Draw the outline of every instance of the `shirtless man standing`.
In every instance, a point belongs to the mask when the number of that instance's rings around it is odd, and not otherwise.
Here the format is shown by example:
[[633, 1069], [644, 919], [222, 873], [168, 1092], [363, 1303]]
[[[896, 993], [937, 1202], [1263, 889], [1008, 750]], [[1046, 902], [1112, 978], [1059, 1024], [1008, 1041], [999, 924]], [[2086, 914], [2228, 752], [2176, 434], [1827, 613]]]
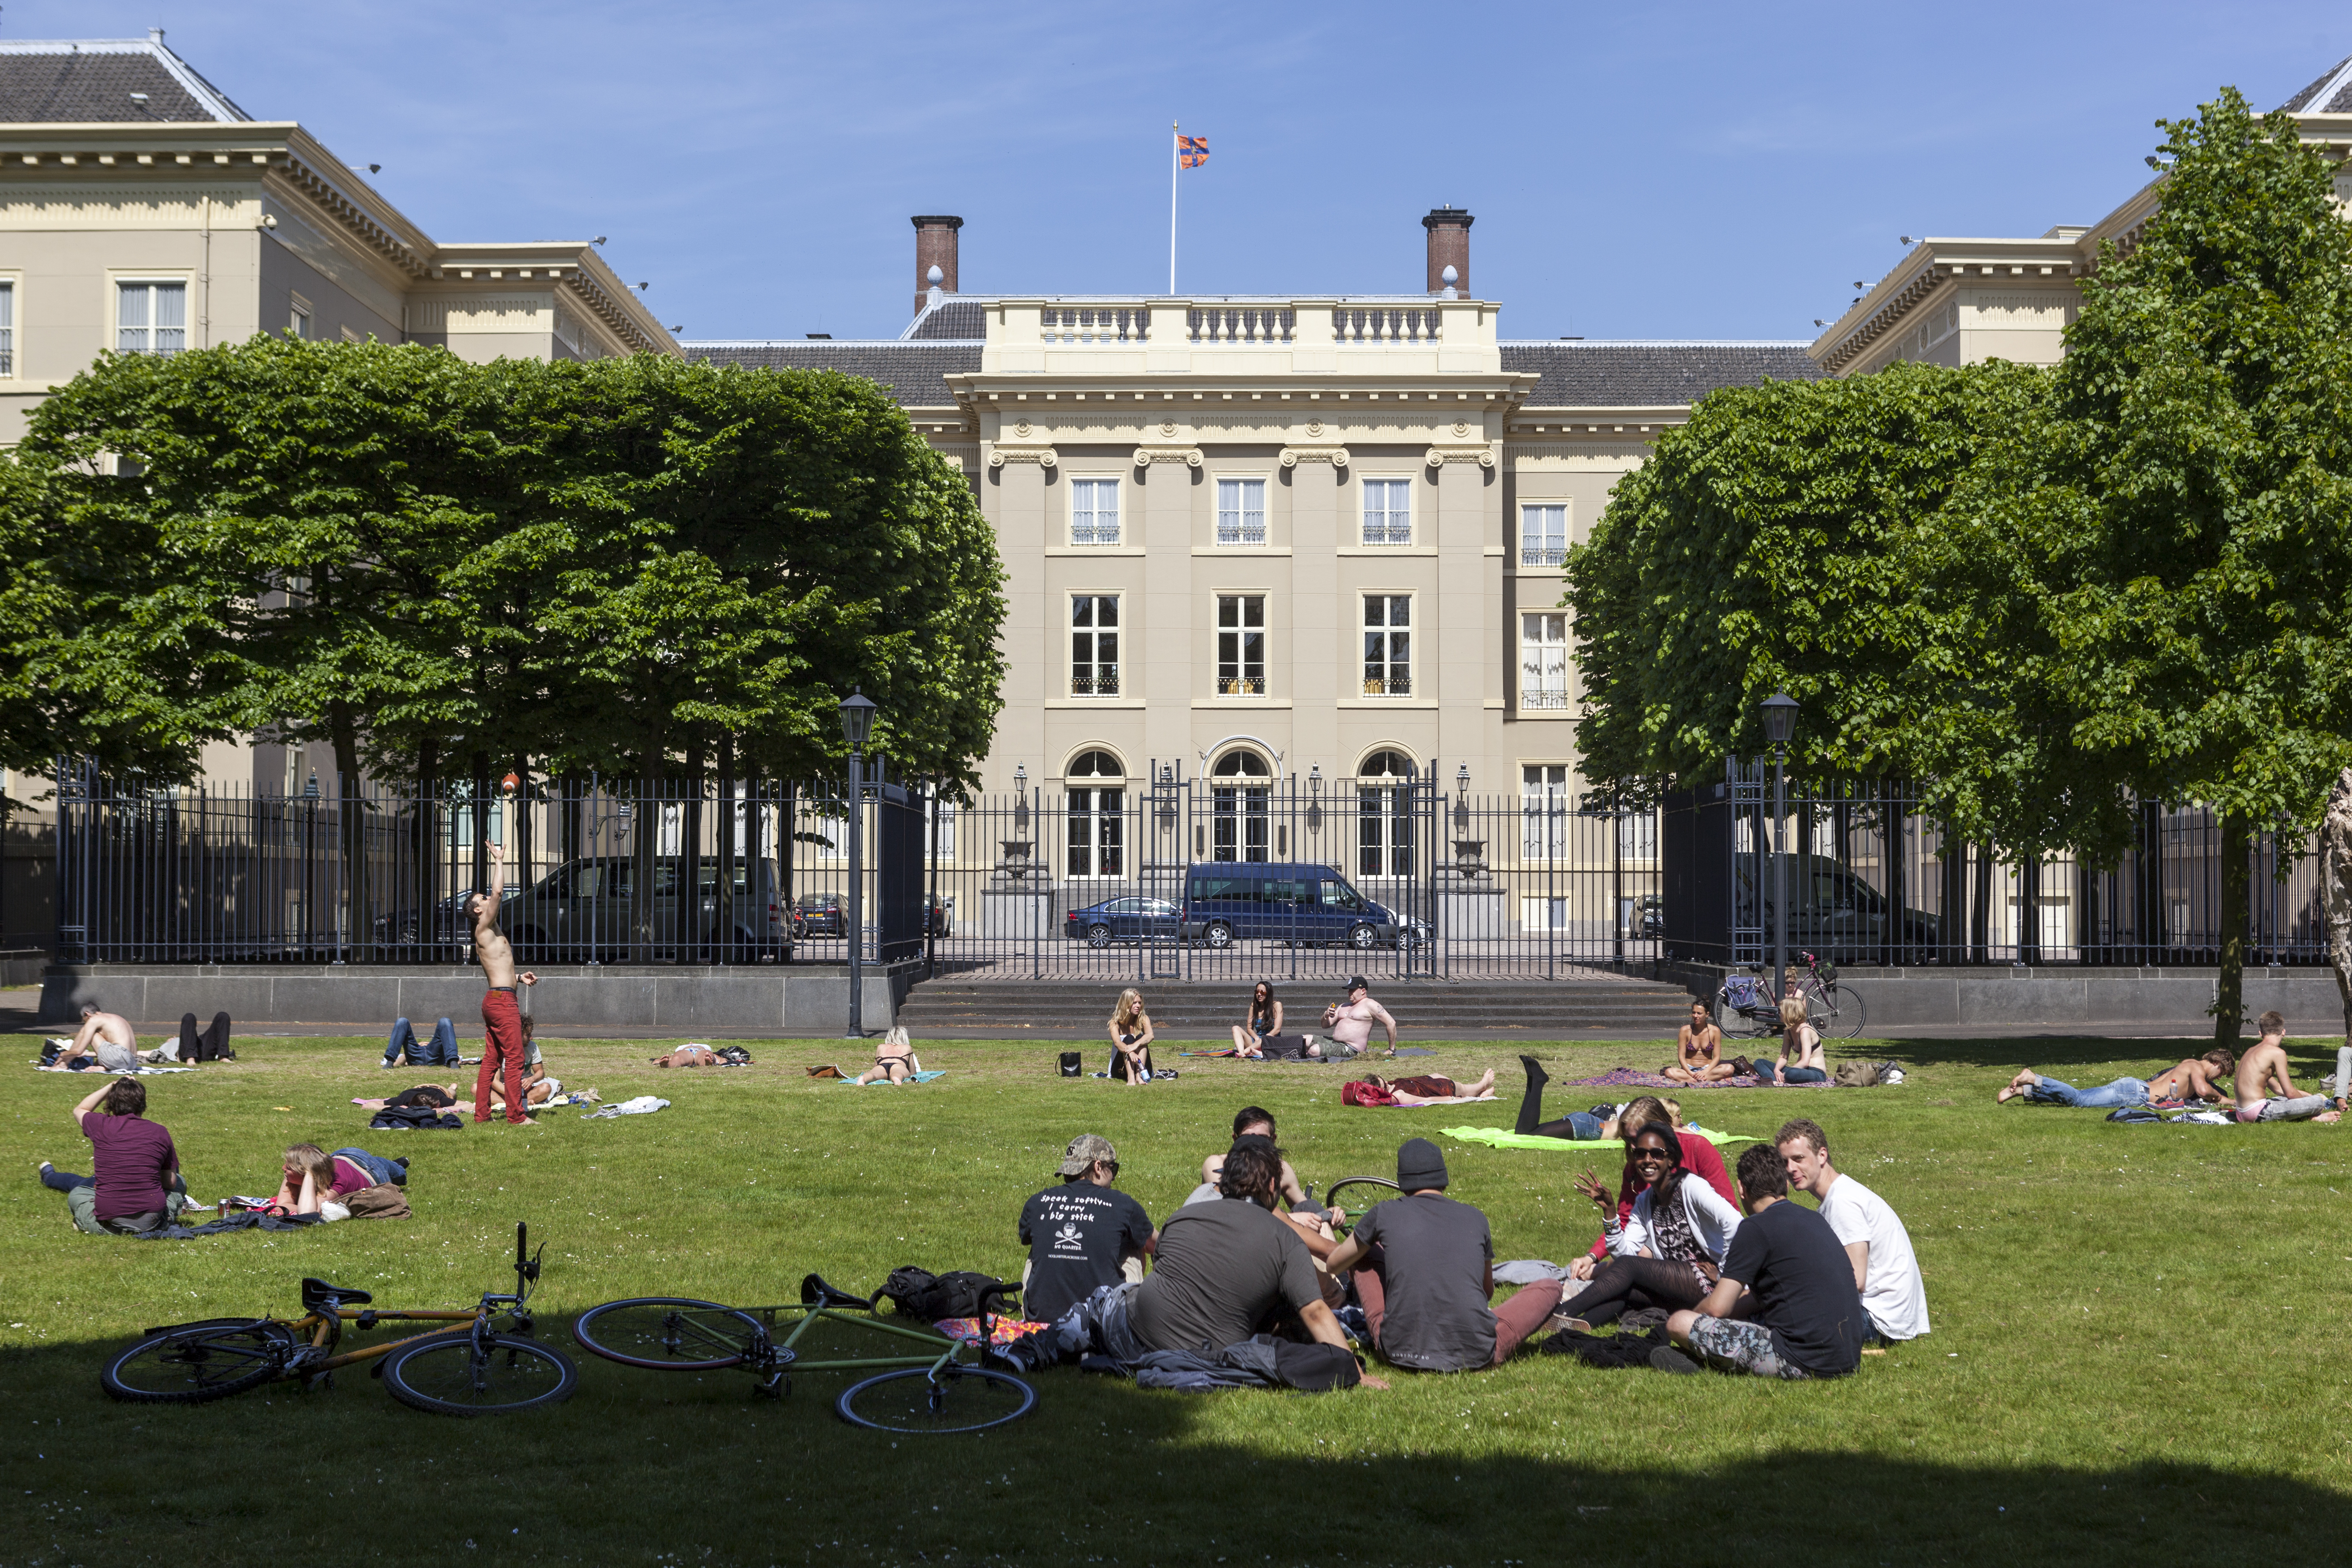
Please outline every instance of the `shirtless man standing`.
[[137, 1048], [135, 1032], [128, 1020], [118, 1014], [103, 1011], [92, 1005], [86, 1005], [80, 1009], [82, 1022], [69, 1047], [59, 1055], [55, 1065], [66, 1068], [83, 1057], [94, 1058], [99, 1068], [111, 1073], [135, 1072], [142, 1058]]
[[1737, 1069], [1719, 1058], [1723, 1035], [1713, 1022], [1707, 1004], [1694, 999], [1689, 1022], [1680, 1027], [1677, 1039], [1677, 1060], [1662, 1069], [1662, 1076], [1685, 1083], [1706, 1083], [1734, 1077]]
[[2292, 1083], [2283, 1046], [2285, 1021], [2280, 1012], [2267, 1011], [2257, 1020], [2262, 1037], [2240, 1060], [2235, 1079], [2236, 1120], [2241, 1122], [2307, 1120], [2330, 1122], [2339, 1120], [2345, 1100], [2319, 1095], [2301, 1095]]
[[521, 1084], [525, 1047], [516, 986], [536, 984], [537, 975], [528, 972], [518, 974], [510, 943], [497, 923], [503, 888], [503, 846], [494, 842], [488, 847], [493, 891], [474, 893], [467, 900], [466, 911], [472, 923], [475, 955], [485, 973], [487, 988], [481, 1009], [487, 1038], [477, 1085], [474, 1119], [477, 1124], [491, 1120], [491, 1086], [500, 1071], [504, 1070], [503, 1097], [509, 1124], [528, 1124], [532, 1120], [525, 1113], [526, 1099]]

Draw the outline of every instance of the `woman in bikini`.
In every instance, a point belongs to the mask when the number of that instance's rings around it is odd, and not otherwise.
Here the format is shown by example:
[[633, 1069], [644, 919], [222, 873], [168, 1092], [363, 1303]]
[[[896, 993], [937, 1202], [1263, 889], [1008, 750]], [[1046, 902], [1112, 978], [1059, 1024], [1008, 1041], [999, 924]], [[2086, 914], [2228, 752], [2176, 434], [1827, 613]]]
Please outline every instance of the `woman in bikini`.
[[1270, 983], [1260, 981], [1254, 989], [1244, 1024], [1233, 1026], [1232, 1035], [1235, 1049], [1243, 1057], [1256, 1059], [1263, 1058], [1267, 1037], [1280, 1035], [1284, 1015], [1282, 1005], [1276, 997]]
[[893, 1085], [906, 1082], [914, 1069], [915, 1062], [908, 1031], [902, 1026], [896, 1026], [887, 1032], [877, 1047], [874, 1066], [855, 1080], [863, 1086], [887, 1078]]
[[1139, 991], [1130, 987], [1121, 991], [1107, 1030], [1115, 1052], [1110, 1064], [1110, 1077], [1137, 1086], [1153, 1077], [1150, 1048], [1155, 1034]]
[[1772, 1082], [1781, 1086], [1824, 1083], [1830, 1081], [1820, 1033], [1807, 1020], [1807, 1005], [1801, 997], [1785, 997], [1779, 1005], [1783, 1028], [1783, 1049], [1772, 1070]]

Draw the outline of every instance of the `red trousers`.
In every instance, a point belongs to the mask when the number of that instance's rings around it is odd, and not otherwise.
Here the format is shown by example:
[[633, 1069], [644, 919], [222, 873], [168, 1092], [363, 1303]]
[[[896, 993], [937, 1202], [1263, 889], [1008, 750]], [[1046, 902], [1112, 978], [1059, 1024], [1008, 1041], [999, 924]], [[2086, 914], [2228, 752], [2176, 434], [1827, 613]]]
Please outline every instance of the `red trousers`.
[[504, 1075], [503, 1089], [509, 1123], [521, 1123], [528, 1120], [522, 1084], [524, 1048], [520, 1016], [516, 995], [511, 990], [494, 989], [485, 994], [481, 1012], [485, 1027], [485, 1047], [478, 1079], [474, 1114], [477, 1124], [490, 1120], [491, 1085], [502, 1068]]
[[[1559, 1281], [1546, 1281], [1522, 1288], [1493, 1311], [1496, 1319], [1496, 1345], [1492, 1364], [1499, 1365], [1551, 1316], [1559, 1301], [1563, 1288]], [[1351, 1277], [1365, 1313], [1374, 1345], [1378, 1349], [1385, 1309], [1385, 1283], [1381, 1273], [1384, 1248], [1375, 1247], [1372, 1256], [1355, 1268]]]

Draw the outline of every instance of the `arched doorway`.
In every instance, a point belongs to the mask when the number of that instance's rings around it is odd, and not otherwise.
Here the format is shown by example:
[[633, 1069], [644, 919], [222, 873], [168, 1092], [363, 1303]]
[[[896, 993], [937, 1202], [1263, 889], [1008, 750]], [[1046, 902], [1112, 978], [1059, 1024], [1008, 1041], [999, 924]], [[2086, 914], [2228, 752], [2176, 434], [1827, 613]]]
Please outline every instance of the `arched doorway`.
[[1357, 875], [1362, 879], [1410, 878], [1414, 872], [1415, 848], [1412, 791], [1420, 772], [1409, 755], [1396, 749], [1381, 749], [1367, 755], [1358, 766], [1359, 793]]
[[1066, 871], [1072, 879], [1119, 878], [1125, 875], [1125, 769], [1116, 755], [1106, 749], [1091, 746], [1072, 758], [1065, 774], [1067, 814]]
[[1210, 768], [1213, 809], [1211, 858], [1219, 862], [1263, 862], [1268, 861], [1270, 802], [1273, 770], [1265, 758], [1251, 749], [1236, 747], [1221, 755]]

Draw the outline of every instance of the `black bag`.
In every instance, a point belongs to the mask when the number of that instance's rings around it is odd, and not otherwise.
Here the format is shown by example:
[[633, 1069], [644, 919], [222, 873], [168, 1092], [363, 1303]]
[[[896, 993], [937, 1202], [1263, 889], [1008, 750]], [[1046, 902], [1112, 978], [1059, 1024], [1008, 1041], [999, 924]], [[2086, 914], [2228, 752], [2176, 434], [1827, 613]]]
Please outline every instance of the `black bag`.
[[891, 1301], [901, 1314], [928, 1321], [978, 1315], [982, 1293], [1005, 1283], [996, 1277], [968, 1271], [954, 1271], [942, 1276], [911, 1266], [892, 1270], [879, 1294]]
[[1318, 1342], [1304, 1343], [1277, 1339], [1275, 1347], [1276, 1376], [1284, 1386], [1306, 1392], [1321, 1392], [1355, 1386], [1360, 1382], [1360, 1367], [1353, 1353], [1347, 1349]]
[[423, 1106], [409, 1108], [387, 1106], [376, 1110], [369, 1124], [371, 1130], [458, 1130], [464, 1124], [455, 1111]]
[[1059, 1055], [1059, 1075], [1067, 1078], [1080, 1077], [1083, 1070], [1083, 1054], [1076, 1051], [1064, 1051]]
[[717, 1055], [720, 1061], [729, 1066], [744, 1066], [752, 1065], [752, 1058], [747, 1047], [740, 1045], [729, 1045], [719, 1048]]

